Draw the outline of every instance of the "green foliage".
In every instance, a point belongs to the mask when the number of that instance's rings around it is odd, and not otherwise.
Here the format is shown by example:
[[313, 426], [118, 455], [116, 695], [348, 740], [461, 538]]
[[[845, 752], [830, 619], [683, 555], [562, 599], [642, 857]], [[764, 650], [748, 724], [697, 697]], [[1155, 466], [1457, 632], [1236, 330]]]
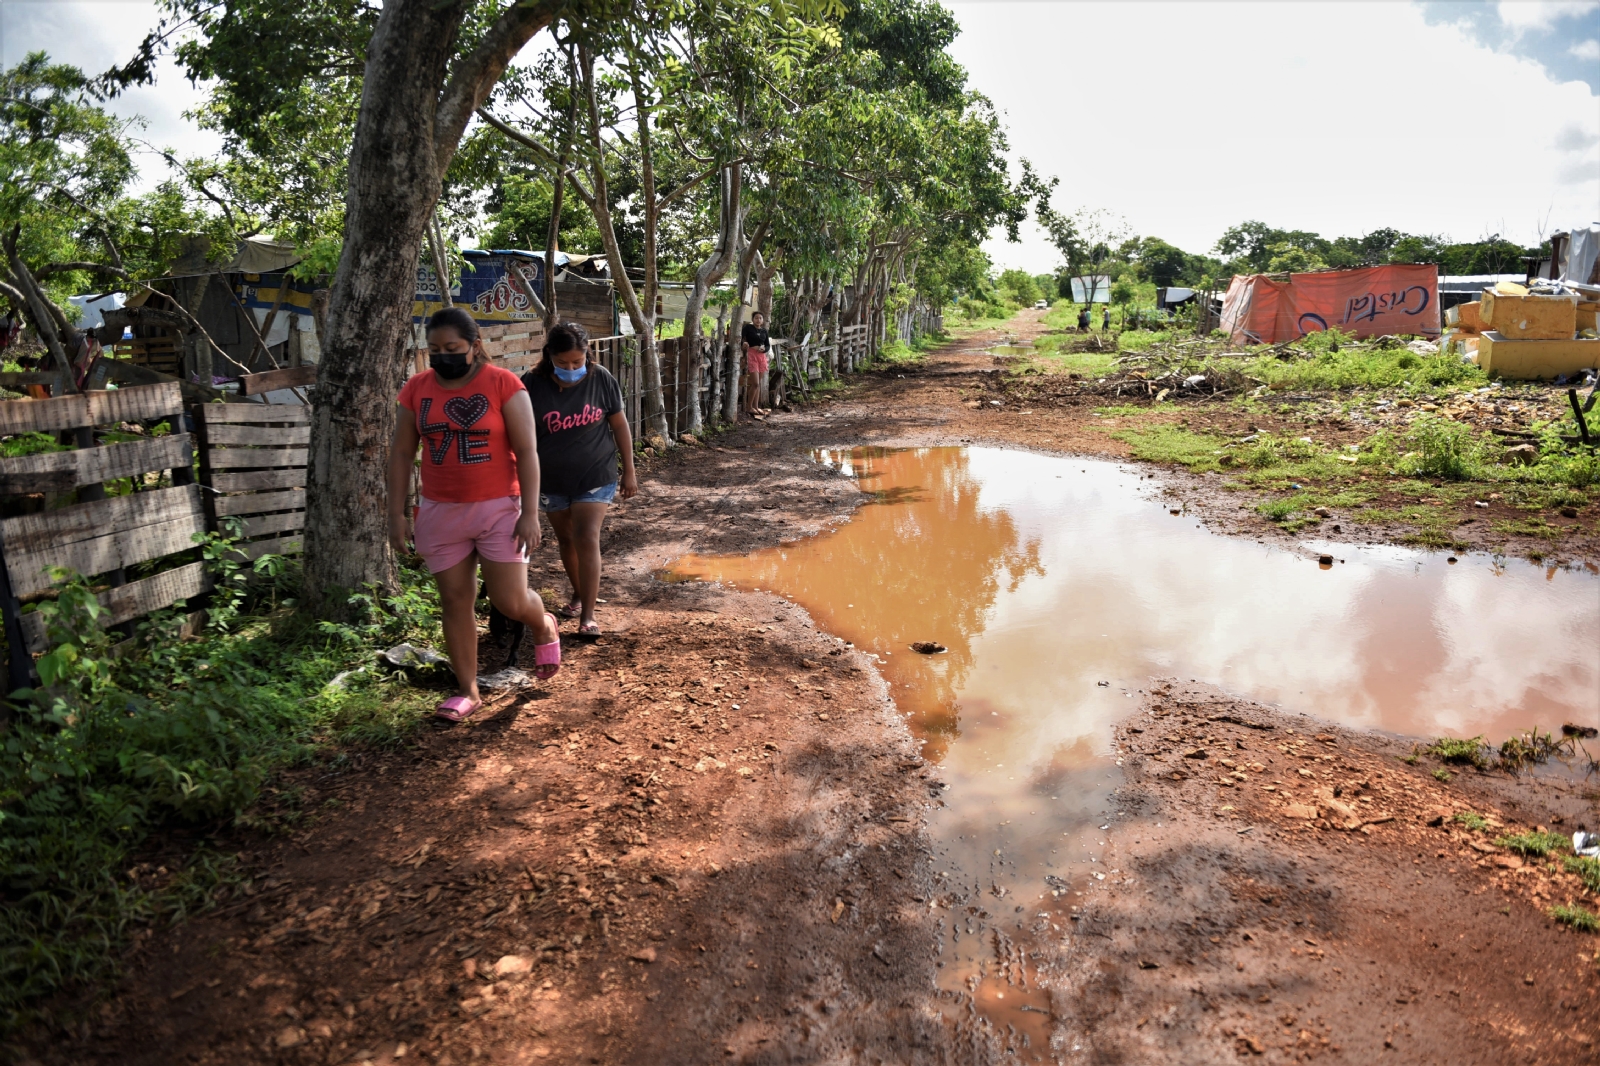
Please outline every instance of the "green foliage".
[[1535, 727], [1522, 734], [1510, 737], [1503, 741], [1498, 750], [1500, 765], [1506, 769], [1516, 772], [1528, 766], [1546, 762], [1554, 755], [1573, 749], [1575, 742], [1570, 739], [1559, 741], [1549, 732], [1541, 732]]
[[26, 432], [0, 440], [0, 456], [11, 458], [50, 452], [72, 450], [72, 446], [59, 443], [54, 435], [40, 432]]
[[1563, 861], [1563, 866], [1566, 871], [1577, 875], [1588, 890], [1592, 892], [1600, 893], [1600, 859], [1583, 856], [1564, 856]]
[[1469, 764], [1482, 769], [1489, 765], [1488, 753], [1489, 749], [1481, 735], [1472, 738], [1464, 739], [1445, 737], [1440, 737], [1424, 749], [1424, 753], [1432, 755], [1446, 763]]
[[1478, 476], [1484, 465], [1484, 444], [1470, 427], [1447, 419], [1426, 416], [1418, 418], [1406, 434], [1406, 441], [1415, 449], [1402, 458], [1398, 469], [1404, 474], [1455, 481], [1467, 480]]
[[1006, 302], [1021, 307], [1032, 306], [1042, 295], [1033, 276], [1020, 269], [1009, 269], [1002, 272], [996, 282], [996, 288]]
[[1529, 857], [1543, 857], [1552, 851], [1566, 846], [1569, 840], [1561, 834], [1550, 832], [1529, 832], [1502, 836], [1495, 839], [1495, 844]]
[[1480, 832], [1489, 827], [1489, 821], [1482, 816], [1473, 812], [1458, 812], [1454, 817], [1454, 821], [1465, 826], [1468, 830]]
[[1591, 912], [1579, 905], [1557, 905], [1548, 909], [1547, 913], [1552, 918], [1583, 932], [1600, 932], [1600, 915]]
[[1276, 229], [1258, 221], [1248, 221], [1229, 228], [1218, 241], [1215, 250], [1227, 260], [1227, 271], [1253, 273], [1286, 270], [1344, 269], [1393, 263], [1435, 263], [1445, 275], [1501, 273], [1520, 269], [1522, 256], [1542, 254], [1538, 248], [1522, 248], [1497, 236], [1476, 242], [1452, 244], [1437, 236], [1406, 234], [1391, 228], [1380, 228], [1360, 237], [1341, 237], [1330, 240], [1310, 231]]
[[1450, 771], [1442, 767], [1434, 769], [1431, 774], [1435, 779], [1447, 784], [1454, 779]]
[[[395, 596], [360, 596], [356, 624], [319, 630], [284, 610], [280, 587], [293, 586], [293, 567], [282, 560], [250, 570], [279, 577], [228, 590], [231, 616], [196, 639], [180, 639], [181, 615], [159, 611], [140, 624], [133, 650], [113, 658], [100, 604], [82, 578], [59, 572], [56, 598], [40, 605], [51, 647], [38, 661], [41, 687], [15, 693], [11, 725], [0, 748], [0, 888], [7, 902], [0, 912], [0, 1027], [16, 1023], [31, 1000], [63, 987], [95, 980], [113, 964], [117, 949], [140, 925], [206, 906], [213, 890], [233, 876], [227, 858], [199, 852], [166, 880], [129, 870], [132, 855], [161, 827], [172, 824], [219, 825], [248, 812], [274, 769], [311, 756], [325, 742], [353, 739], [391, 742], [420, 717], [423, 702], [376, 673], [358, 674], [341, 687], [328, 685], [334, 675], [371, 662], [373, 647], [402, 639], [437, 640], [436, 602], [427, 575], [406, 573], [406, 586]], [[205, 548], [226, 552], [220, 541]]]

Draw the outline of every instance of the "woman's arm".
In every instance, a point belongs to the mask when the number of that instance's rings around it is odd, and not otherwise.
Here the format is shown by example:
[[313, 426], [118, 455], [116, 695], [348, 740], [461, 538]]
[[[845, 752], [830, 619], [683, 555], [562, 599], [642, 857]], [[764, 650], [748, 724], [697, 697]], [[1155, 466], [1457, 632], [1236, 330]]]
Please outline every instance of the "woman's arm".
[[625, 413], [619, 411], [609, 416], [608, 422], [621, 456], [622, 470], [620, 493], [624, 499], [633, 497], [638, 491], [631, 436]]
[[396, 405], [396, 424], [388, 465], [388, 502], [390, 542], [395, 552], [410, 553], [409, 517], [405, 511], [417, 449], [420, 441], [414, 413], [402, 405]]
[[509, 445], [516, 458], [523, 510], [515, 528], [515, 540], [530, 554], [540, 546], [542, 537], [538, 514], [540, 487], [540, 469], [536, 445], [535, 422], [529, 395], [526, 389], [520, 388], [503, 404], [502, 412]]

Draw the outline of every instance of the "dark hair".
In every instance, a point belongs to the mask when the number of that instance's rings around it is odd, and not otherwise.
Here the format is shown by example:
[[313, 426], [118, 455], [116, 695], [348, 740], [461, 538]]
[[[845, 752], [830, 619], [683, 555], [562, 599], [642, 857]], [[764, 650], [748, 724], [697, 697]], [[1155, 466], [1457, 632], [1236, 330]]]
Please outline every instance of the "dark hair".
[[574, 350], [584, 351], [587, 357], [589, 338], [586, 329], [577, 323], [568, 321], [553, 326], [549, 331], [542, 349], [542, 358], [533, 371], [553, 379], [553, 363], [552, 356]]
[[459, 306], [441, 308], [430, 316], [426, 324], [426, 333], [441, 328], [455, 329], [459, 336], [470, 344], [477, 342], [480, 336], [479, 326], [470, 314]]

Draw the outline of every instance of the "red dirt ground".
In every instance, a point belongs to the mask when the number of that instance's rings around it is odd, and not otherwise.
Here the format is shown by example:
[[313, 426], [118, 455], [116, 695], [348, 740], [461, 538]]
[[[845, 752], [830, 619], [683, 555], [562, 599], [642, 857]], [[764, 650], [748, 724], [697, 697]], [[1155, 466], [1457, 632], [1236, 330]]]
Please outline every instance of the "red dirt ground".
[[[740, 552], [821, 530], [861, 502], [855, 485], [805, 457], [811, 445], [996, 443], [1114, 456], [1120, 447], [1073, 406], [1029, 415], [972, 411], [961, 398], [983, 370], [977, 339], [955, 343], [918, 375], [873, 377], [832, 399], [646, 463], [643, 495], [616, 510], [608, 527], [603, 641], [569, 645], [557, 679], [505, 697], [460, 729], [421, 729], [403, 750], [359, 752], [280, 781], [313, 816], [291, 835], [234, 834], [252, 878], [247, 894], [183, 925], [144, 934], [111, 996], [56, 1005], [60, 1025], [28, 1034], [6, 1056], [19, 1063], [871, 1063], [1340, 1061], [1594, 1063], [1600, 1023], [1600, 940], [1551, 923], [1545, 905], [1595, 897], [1537, 863], [1521, 863], [1454, 821], [1428, 826], [1435, 808], [1470, 809], [1510, 827], [1595, 825], [1598, 792], [1548, 780], [1469, 772], [1446, 786], [1395, 759], [1410, 743], [1334, 729], [1191, 686], [1152, 682], [1146, 705], [1118, 728], [1125, 778], [1117, 801], [1128, 816], [1105, 834], [1107, 869], [1128, 870], [1075, 906], [1065, 898], [1001, 921], [936, 885], [922, 813], [938, 800], [938, 767], [923, 762], [870, 663], [777, 597], [658, 579], [659, 568], [684, 552]], [[989, 927], [998, 959], [1040, 996], [1026, 1028], [994, 1022], [970, 999], [936, 991], [938, 948], [958, 920]], [[556, 586], [549, 546], [533, 565], [535, 586]], [[1198, 479], [1171, 476], [1173, 491], [1202, 493]]]

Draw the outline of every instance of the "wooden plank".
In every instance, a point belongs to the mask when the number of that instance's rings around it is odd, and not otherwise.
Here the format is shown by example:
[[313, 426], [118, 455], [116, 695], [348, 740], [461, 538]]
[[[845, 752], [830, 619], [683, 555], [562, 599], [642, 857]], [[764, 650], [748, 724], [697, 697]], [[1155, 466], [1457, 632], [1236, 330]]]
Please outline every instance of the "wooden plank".
[[311, 408], [297, 404], [227, 403], [214, 403], [197, 406], [196, 412], [207, 425], [231, 423], [258, 424], [266, 423], [309, 424]]
[[205, 439], [208, 447], [216, 445], [252, 445], [277, 446], [308, 445], [310, 436], [310, 425], [278, 427], [223, 423], [207, 425]]
[[242, 375], [239, 379], [241, 395], [256, 395], [281, 389], [302, 387], [315, 384], [317, 379], [317, 365], [303, 365], [254, 374]]
[[190, 434], [175, 434], [164, 437], [0, 460], [0, 495], [48, 491], [66, 491], [81, 485], [96, 484], [109, 480], [189, 465]]
[[[202, 563], [196, 562], [151, 576], [98, 594], [97, 598], [108, 611], [101, 619], [103, 626], [115, 625], [175, 604], [210, 590], [214, 582]], [[21, 617], [29, 652], [43, 651], [48, 643], [43, 617], [31, 612]]]
[[305, 487], [307, 480], [307, 470], [302, 466], [270, 470], [262, 470], [243, 473], [217, 473], [211, 477], [211, 487], [218, 492], [241, 492]]
[[304, 467], [308, 461], [308, 450], [303, 448], [222, 448], [209, 451], [206, 457], [207, 464], [214, 470], [227, 469], [245, 469], [287, 467]]
[[214, 511], [218, 517], [255, 514], [294, 509], [303, 509], [306, 505], [306, 492], [299, 490], [289, 490], [214, 497]]
[[7, 565], [17, 595], [24, 596], [50, 589], [51, 581], [45, 570], [48, 566], [64, 566], [86, 575], [98, 574], [194, 548], [193, 534], [206, 532], [203, 514], [191, 516], [129, 530], [120, 530], [103, 536], [37, 552], [8, 554]]
[[292, 532], [305, 529], [306, 514], [303, 510], [243, 519], [244, 537], [252, 538], [274, 533]]
[[180, 382], [172, 382], [85, 393], [42, 400], [23, 399], [0, 402], [0, 437], [31, 431], [45, 432], [126, 421], [138, 421], [182, 413], [182, 396]]
[[72, 505], [54, 510], [0, 519], [0, 531], [8, 557], [12, 552], [39, 552], [97, 538], [119, 530], [129, 530], [203, 513], [199, 487], [191, 485], [132, 494]]
[[297, 533], [284, 536], [246, 542], [239, 545], [239, 551], [252, 561], [266, 554], [288, 554], [301, 552], [303, 545], [303, 536]]

